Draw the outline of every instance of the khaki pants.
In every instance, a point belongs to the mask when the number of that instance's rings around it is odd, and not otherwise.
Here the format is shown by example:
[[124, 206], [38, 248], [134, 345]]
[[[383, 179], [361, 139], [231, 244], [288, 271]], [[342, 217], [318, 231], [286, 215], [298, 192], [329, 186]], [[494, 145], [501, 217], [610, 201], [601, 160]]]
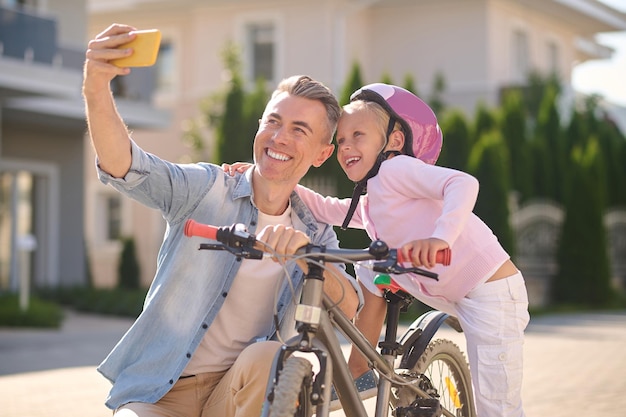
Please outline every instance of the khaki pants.
[[180, 379], [164, 397], [154, 404], [144, 403], [130, 403], [121, 407], [114, 413], [114, 417], [150, 417], [154, 416], [181, 417], [256, 417], [260, 415], [267, 385], [269, 374], [273, 360], [281, 344], [273, 341], [251, 344], [239, 356], [233, 365], [228, 371], [216, 373], [205, 373], [190, 377]]

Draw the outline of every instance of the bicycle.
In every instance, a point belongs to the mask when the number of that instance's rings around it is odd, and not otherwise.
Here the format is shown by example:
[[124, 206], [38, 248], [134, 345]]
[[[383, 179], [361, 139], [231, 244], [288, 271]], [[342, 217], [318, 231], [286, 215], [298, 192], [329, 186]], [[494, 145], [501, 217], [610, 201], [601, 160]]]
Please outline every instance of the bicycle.
[[[292, 259], [304, 258], [309, 267], [295, 312], [297, 335], [284, 342], [274, 361], [269, 379], [262, 413], [263, 417], [311, 416], [328, 417], [330, 410], [331, 384], [334, 386], [346, 417], [364, 417], [368, 415], [352, 378], [335, 329], [367, 358], [371, 367], [377, 371], [379, 378], [375, 411], [375, 417], [393, 416], [398, 417], [475, 417], [473, 394], [468, 364], [457, 345], [446, 339], [433, 339], [436, 332], [445, 322], [457, 331], [462, 331], [456, 319], [443, 312], [433, 310], [425, 313], [415, 320], [401, 338], [397, 340], [400, 313], [414, 301], [414, 297], [405, 292], [389, 279], [388, 274], [416, 273], [435, 279], [437, 275], [429, 271], [413, 267], [404, 267], [401, 251], [389, 248], [385, 242], [378, 240], [371, 243], [368, 249], [330, 249], [310, 244], [300, 249]], [[322, 291], [324, 262], [360, 263], [365, 261], [374, 261], [372, 268], [383, 275], [384, 296], [387, 301], [387, 318], [384, 340], [379, 343], [380, 353], [367, 340], [356, 327]], [[201, 224], [189, 219], [185, 226], [185, 235], [204, 237], [221, 243], [200, 243], [199, 250], [225, 250], [236, 256], [249, 259], [260, 259], [264, 256], [273, 256], [254, 247], [257, 242], [255, 235], [248, 233], [243, 224], [219, 227]], [[450, 253], [439, 252], [437, 263], [449, 262]], [[313, 373], [313, 356], [319, 369]]]

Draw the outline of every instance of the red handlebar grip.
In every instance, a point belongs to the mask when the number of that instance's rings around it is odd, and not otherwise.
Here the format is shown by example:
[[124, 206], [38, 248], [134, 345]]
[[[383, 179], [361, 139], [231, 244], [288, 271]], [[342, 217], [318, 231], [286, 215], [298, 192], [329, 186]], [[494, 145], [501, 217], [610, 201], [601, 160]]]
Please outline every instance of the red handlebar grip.
[[[450, 265], [451, 259], [451, 252], [450, 248], [446, 248], [438, 251], [436, 257], [436, 263], [446, 266]], [[409, 262], [409, 260], [407, 260], [403, 259], [402, 253], [398, 250], [398, 262], [400, 263]]]
[[186, 221], [184, 231], [185, 236], [189, 237], [194, 236], [204, 237], [209, 239], [216, 240], [217, 232], [219, 227], [199, 223], [191, 219]]

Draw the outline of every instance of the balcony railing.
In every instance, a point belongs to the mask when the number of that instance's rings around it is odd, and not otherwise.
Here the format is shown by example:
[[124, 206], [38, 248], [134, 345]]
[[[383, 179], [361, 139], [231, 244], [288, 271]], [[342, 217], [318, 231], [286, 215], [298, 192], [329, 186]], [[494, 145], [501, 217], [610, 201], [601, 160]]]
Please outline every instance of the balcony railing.
[[38, 16], [19, 10], [4, 7], [0, 7], [0, 42], [2, 45], [2, 53], [4, 56], [42, 63], [52, 64], [57, 53], [57, 46], [56, 39], [57, 29], [55, 20]]

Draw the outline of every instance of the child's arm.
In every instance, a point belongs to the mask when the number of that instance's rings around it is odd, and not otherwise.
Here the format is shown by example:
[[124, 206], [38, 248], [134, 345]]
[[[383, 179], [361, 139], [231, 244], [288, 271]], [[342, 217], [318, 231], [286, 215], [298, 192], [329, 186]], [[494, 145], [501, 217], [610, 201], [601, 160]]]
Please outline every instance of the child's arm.
[[441, 213], [435, 222], [435, 229], [430, 237], [441, 240], [452, 246], [464, 228], [466, 223], [472, 212], [478, 195], [479, 183], [473, 176], [464, 172], [448, 168], [426, 164], [414, 158], [406, 157], [397, 157], [383, 164], [379, 173], [382, 187], [409, 198], [434, 200], [442, 203]]
[[[298, 185], [295, 190], [303, 201], [311, 211], [315, 217], [317, 221], [337, 226], [341, 226], [351, 203], [351, 199], [340, 199], [336, 197], [325, 197], [304, 186]], [[224, 171], [232, 176], [236, 173], [242, 173], [254, 165], [246, 162], [236, 162], [232, 164], [223, 163], [221, 166]], [[363, 229], [364, 227], [361, 218], [360, 210], [356, 210], [349, 224], [349, 227]]]
[[[306, 187], [298, 185], [295, 190], [299, 196], [311, 211], [317, 220], [321, 222], [331, 224], [337, 226], [341, 226], [351, 203], [351, 199], [347, 198], [342, 199], [335, 197], [325, 197]], [[349, 224], [350, 228], [364, 228], [360, 210], [357, 208]]]

